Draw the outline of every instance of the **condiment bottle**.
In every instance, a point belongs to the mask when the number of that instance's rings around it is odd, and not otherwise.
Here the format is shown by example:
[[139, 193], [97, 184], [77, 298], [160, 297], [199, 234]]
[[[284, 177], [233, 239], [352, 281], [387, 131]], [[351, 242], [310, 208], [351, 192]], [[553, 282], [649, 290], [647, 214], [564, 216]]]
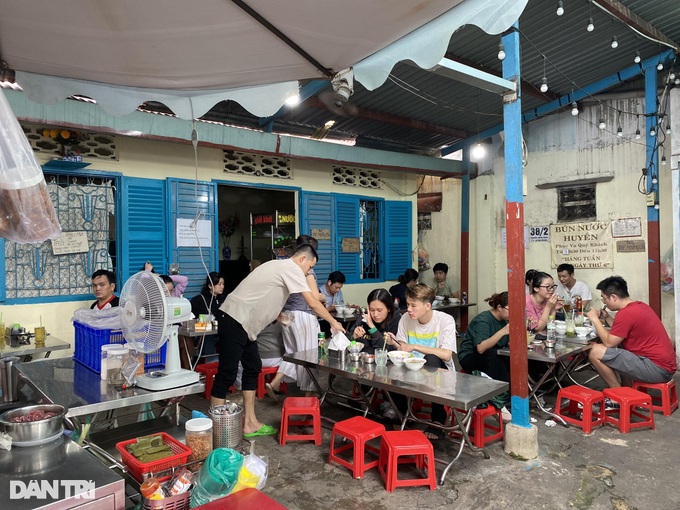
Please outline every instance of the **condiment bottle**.
[[106, 365], [107, 369], [107, 380], [110, 385], [119, 385], [125, 382], [124, 376], [121, 370], [129, 354], [129, 348], [122, 346], [118, 346], [107, 351]]
[[151, 477], [144, 481], [140, 487], [140, 492], [143, 497], [150, 500], [157, 500], [164, 499], [164, 496], [161, 484], [158, 479], [154, 477]]

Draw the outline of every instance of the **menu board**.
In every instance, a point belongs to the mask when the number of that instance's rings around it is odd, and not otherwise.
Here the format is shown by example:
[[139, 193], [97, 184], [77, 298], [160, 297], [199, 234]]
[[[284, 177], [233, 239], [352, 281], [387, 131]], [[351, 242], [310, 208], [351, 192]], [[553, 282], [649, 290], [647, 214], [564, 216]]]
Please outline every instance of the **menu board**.
[[609, 227], [610, 221], [594, 221], [594, 222], [560, 224], [550, 224], [551, 259], [552, 267], [556, 267], [563, 263], [568, 263], [579, 269], [600, 268], [613, 268], [612, 243], [612, 238]]

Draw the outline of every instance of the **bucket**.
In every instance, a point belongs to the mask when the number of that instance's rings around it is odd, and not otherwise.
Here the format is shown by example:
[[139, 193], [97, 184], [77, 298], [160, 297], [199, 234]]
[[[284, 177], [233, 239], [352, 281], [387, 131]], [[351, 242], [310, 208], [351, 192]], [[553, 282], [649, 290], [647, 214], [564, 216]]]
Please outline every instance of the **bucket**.
[[243, 407], [233, 404], [237, 411], [230, 414], [214, 414], [212, 408], [209, 412], [209, 416], [213, 423], [213, 448], [229, 448], [236, 449], [241, 445], [243, 434], [244, 416]]
[[2, 397], [2, 402], [9, 403], [18, 400], [19, 380], [19, 373], [14, 365], [20, 361], [18, 357], [8, 357], [0, 361], [0, 393]]

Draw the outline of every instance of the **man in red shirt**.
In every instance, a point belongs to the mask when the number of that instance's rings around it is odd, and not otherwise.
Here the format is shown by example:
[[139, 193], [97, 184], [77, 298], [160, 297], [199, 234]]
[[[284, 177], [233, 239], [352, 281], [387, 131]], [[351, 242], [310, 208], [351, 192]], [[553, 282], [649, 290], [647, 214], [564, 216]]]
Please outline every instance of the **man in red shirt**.
[[[599, 312], [591, 308], [587, 314], [591, 322], [595, 327], [602, 344], [594, 344], [589, 354], [592, 365], [609, 387], [621, 387], [617, 374], [621, 376], [623, 383], [630, 386], [633, 380], [654, 383], [668, 382], [677, 369], [676, 354], [671, 341], [661, 321], [649, 305], [630, 299], [626, 282], [621, 276], [612, 276], [601, 281], [596, 288], [601, 291], [601, 299], [605, 306], [618, 314], [613, 319], [604, 308]], [[601, 323], [600, 318], [604, 319], [611, 327], [608, 332]]]

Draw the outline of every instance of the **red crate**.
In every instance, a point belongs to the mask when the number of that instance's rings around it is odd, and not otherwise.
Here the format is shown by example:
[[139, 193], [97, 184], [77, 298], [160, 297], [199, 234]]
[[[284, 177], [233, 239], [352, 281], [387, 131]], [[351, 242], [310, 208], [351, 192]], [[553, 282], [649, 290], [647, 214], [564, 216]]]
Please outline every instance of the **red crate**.
[[159, 472], [186, 463], [192, 450], [166, 433], [160, 431], [164, 444], [168, 445], [174, 454], [160, 460], [147, 463], [141, 463], [131, 454], [127, 451], [126, 446], [130, 444], [136, 443], [136, 439], [123, 441], [116, 444], [116, 448], [121, 455], [122, 462], [128, 467], [131, 475], [141, 482], [144, 474], [151, 472]]

